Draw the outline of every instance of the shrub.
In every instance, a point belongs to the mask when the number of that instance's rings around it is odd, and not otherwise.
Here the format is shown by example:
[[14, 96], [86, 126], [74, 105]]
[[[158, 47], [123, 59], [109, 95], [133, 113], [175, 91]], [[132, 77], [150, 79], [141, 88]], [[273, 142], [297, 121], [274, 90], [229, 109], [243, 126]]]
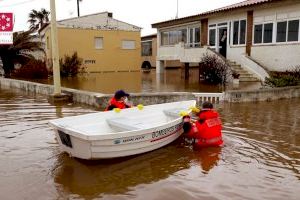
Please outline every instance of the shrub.
[[270, 78], [266, 78], [265, 83], [265, 84], [270, 86], [273, 87], [278, 87], [293, 86], [300, 85], [300, 66], [296, 66], [294, 69], [285, 71], [286, 72], [272, 72], [270, 76]]
[[215, 84], [224, 84], [226, 83], [229, 76], [229, 72], [231, 72], [230, 67], [230, 66], [221, 59], [214, 55], [211, 55], [205, 54], [201, 61], [200, 66], [200, 75], [203, 77], [204, 81]]
[[77, 52], [74, 52], [72, 56], [65, 55], [64, 58], [59, 60], [60, 66], [60, 70], [61, 76], [65, 77], [68, 76], [75, 76], [79, 73], [84, 71], [84, 67], [82, 65], [82, 58], [78, 57]]
[[15, 70], [14, 73], [14, 75], [15, 77], [33, 79], [39, 79], [48, 78], [48, 71], [46, 65], [44, 61], [34, 59], [30, 59], [26, 64], [21, 66], [20, 68]]

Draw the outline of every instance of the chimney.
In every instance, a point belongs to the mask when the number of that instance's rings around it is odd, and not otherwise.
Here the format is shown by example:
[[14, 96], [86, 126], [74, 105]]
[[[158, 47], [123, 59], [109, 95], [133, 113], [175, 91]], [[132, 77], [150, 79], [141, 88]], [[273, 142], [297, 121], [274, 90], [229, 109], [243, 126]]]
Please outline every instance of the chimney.
[[113, 13], [109, 12], [108, 13], [108, 17], [113, 18]]

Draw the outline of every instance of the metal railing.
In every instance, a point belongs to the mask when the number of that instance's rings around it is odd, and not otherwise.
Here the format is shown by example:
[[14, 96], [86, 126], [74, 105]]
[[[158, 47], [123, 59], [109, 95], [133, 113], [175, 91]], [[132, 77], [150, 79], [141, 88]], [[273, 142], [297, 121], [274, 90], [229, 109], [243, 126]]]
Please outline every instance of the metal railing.
[[225, 93], [224, 92], [222, 93], [193, 93], [193, 94], [197, 99], [197, 101], [201, 103], [201, 102], [208, 101], [212, 103], [219, 103], [223, 101], [224, 101], [225, 97]]

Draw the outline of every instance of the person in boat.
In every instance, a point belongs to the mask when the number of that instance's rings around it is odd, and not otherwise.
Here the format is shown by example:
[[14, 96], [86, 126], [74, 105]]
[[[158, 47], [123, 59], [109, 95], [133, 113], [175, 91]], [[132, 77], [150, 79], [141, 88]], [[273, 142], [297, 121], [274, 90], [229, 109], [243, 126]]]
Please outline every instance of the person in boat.
[[197, 113], [195, 114], [199, 117], [198, 118], [196, 122], [191, 122], [191, 116], [187, 115], [183, 117], [183, 122], [184, 136], [189, 139], [192, 139], [194, 148], [199, 148], [213, 146], [221, 146], [223, 143], [221, 130], [222, 128], [221, 120], [220, 120], [218, 112], [213, 109], [213, 104], [209, 102], [204, 102], [202, 105], [202, 109]]
[[109, 100], [109, 104], [105, 110], [106, 111], [113, 110], [115, 108], [123, 109], [132, 107], [128, 102], [128, 98], [130, 95], [123, 90], [119, 90], [117, 91], [116, 91], [113, 97]]

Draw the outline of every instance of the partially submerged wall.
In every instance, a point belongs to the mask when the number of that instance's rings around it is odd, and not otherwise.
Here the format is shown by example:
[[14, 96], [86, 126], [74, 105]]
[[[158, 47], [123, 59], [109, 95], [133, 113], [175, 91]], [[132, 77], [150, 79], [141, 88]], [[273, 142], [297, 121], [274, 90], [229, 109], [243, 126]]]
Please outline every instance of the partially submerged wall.
[[269, 101], [281, 99], [287, 99], [291, 98], [300, 97], [300, 86], [290, 86], [292, 87], [272, 88], [263, 89], [255, 90], [236, 90], [226, 91], [225, 94], [225, 101], [232, 102], [250, 102], [265, 101]]
[[[233, 90], [225, 92], [224, 101], [229, 102], [246, 102], [267, 101], [271, 101], [273, 100], [300, 97], [300, 86], [292, 86], [294, 87], [274, 88], [263, 89], [253, 90]], [[154, 93], [131, 93], [130, 99], [134, 105], [140, 104], [147, 105], [170, 102], [186, 100], [197, 100], [197, 93], [183, 92], [156, 92]], [[100, 108], [105, 108], [109, 100], [112, 96], [112, 94], [106, 94], [84, 91], [74, 89], [66, 88], [62, 88], [62, 92], [71, 96], [71, 97], [74, 102], [81, 103], [93, 106]], [[2, 78], [0, 76], [0, 88], [13, 88], [20, 89], [27, 92], [42, 94], [49, 96], [53, 94], [54, 88], [52, 85], [43, 84], [26, 81], [12, 79]]]

